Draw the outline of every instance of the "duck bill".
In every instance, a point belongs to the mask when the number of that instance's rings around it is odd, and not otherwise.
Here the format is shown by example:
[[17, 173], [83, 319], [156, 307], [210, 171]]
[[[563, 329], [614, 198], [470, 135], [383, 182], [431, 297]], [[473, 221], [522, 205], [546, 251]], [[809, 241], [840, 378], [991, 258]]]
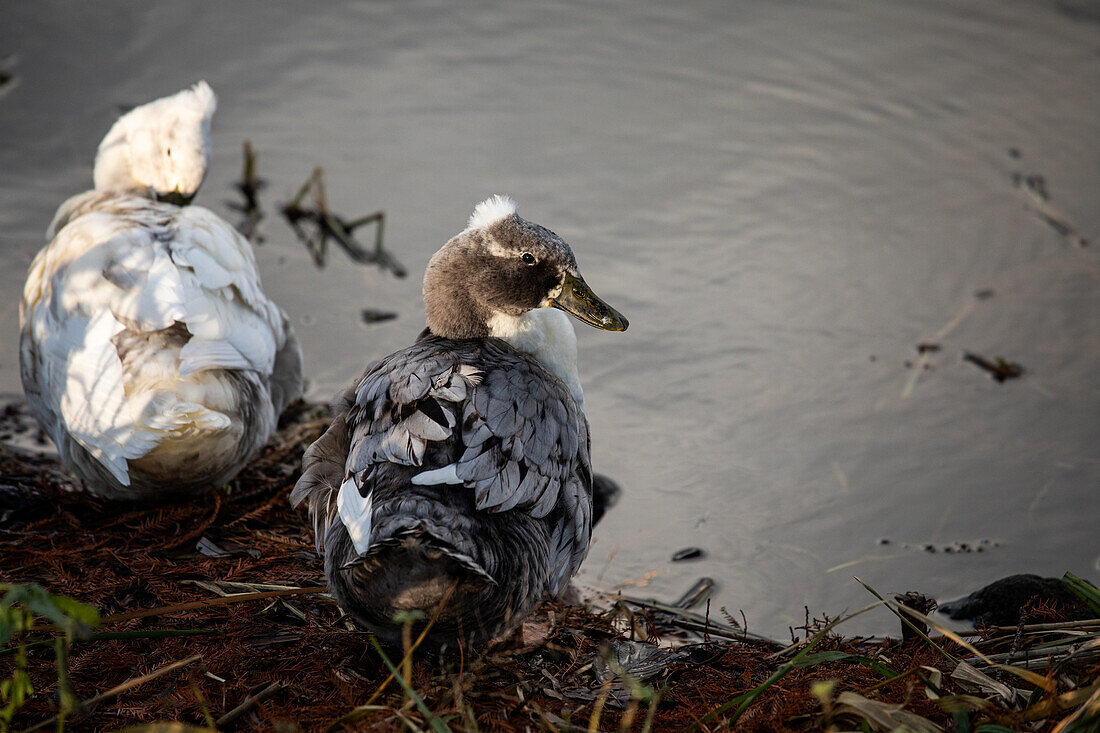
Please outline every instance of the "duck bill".
[[625, 331], [629, 325], [627, 319], [593, 293], [581, 277], [566, 273], [560, 295], [549, 299], [549, 305], [569, 313], [585, 323], [601, 330], [616, 331]]
[[187, 195], [183, 194], [178, 191], [173, 191], [168, 193], [156, 193], [155, 195], [158, 202], [172, 204], [181, 207], [189, 205], [193, 199], [195, 195], [194, 193]]

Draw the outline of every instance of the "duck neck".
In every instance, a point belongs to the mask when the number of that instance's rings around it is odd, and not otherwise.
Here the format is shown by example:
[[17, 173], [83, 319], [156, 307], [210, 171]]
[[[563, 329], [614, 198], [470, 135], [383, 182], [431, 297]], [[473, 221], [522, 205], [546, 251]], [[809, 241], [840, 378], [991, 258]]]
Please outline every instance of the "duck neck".
[[489, 335], [504, 340], [517, 350], [532, 356], [563, 382], [573, 396], [581, 410], [587, 415], [578, 370], [577, 343], [574, 329], [569, 317], [561, 311], [549, 308], [537, 308], [515, 316], [499, 312], [494, 313], [487, 321]]
[[123, 120], [118, 120], [99, 146], [94, 165], [94, 188], [99, 191], [111, 191], [147, 193], [147, 188], [134, 178], [131, 171], [127, 135]]
[[488, 309], [477, 303], [466, 290], [459, 288], [430, 288], [425, 287], [426, 322], [429, 329], [435, 335], [451, 339], [484, 338], [491, 335], [486, 323], [489, 313]]

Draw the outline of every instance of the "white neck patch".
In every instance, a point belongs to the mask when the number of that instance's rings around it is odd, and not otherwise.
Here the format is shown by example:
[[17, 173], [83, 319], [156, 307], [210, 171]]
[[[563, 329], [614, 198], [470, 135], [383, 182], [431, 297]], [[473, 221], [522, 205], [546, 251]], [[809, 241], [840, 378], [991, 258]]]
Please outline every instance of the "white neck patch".
[[516, 202], [507, 196], [497, 194], [491, 196], [476, 206], [468, 221], [467, 229], [485, 228], [515, 213], [517, 208]]
[[504, 340], [514, 348], [535, 358], [564, 383], [583, 412], [587, 417], [577, 363], [577, 343], [574, 328], [568, 315], [559, 310], [551, 308], [537, 308], [516, 316], [496, 312], [487, 322], [491, 336]]

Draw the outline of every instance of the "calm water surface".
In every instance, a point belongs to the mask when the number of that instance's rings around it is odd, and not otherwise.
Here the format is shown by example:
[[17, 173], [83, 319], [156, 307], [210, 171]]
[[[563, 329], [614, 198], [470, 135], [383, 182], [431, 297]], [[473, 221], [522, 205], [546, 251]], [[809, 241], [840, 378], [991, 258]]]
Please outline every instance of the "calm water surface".
[[[0, 65], [16, 75], [0, 100], [0, 389], [18, 393], [17, 302], [26, 269], [58, 202], [90, 186], [95, 147], [123, 105], [142, 103], [205, 77], [218, 93], [213, 167], [198, 201], [230, 219], [244, 138], [259, 150], [266, 212], [257, 253], [268, 293], [290, 313], [302, 338], [312, 398], [325, 399], [370, 361], [407, 344], [423, 325], [419, 280], [428, 259], [488, 193], [509, 192], [526, 215], [572, 242], [588, 283], [632, 321], [625, 335], [577, 327], [596, 468], [620, 481], [627, 495], [599, 527], [581, 582], [670, 599], [703, 574], [718, 579], [717, 606], [744, 610], [752, 629], [779, 635], [803, 618], [802, 606], [832, 614], [870, 601], [852, 574], [885, 592], [918, 589], [946, 599], [1013, 572], [1100, 576], [1100, 34], [1100, 15], [1091, 2], [703, 2], [676, 4], [624, 0], [598, 3], [328, 3], [305, 6], [288, 3], [8, 3], [0, 23]], [[325, 166], [331, 205], [348, 216], [386, 210], [386, 242], [412, 273], [403, 281], [335, 254], [321, 271], [274, 212], [317, 163]], [[1053, 211], [1095, 244], [1079, 248], [1044, 221], [1013, 175], [1043, 175]], [[998, 385], [961, 357], [968, 351], [1020, 362], [1024, 378]], [[853, 621], [851, 629], [879, 633], [896, 625], [885, 612]], [[670, 554], [690, 544], [706, 550], [705, 560], [672, 564]], [[396, 311], [398, 319], [369, 326], [360, 321], [363, 308]], [[918, 357], [921, 341], [942, 347]]]

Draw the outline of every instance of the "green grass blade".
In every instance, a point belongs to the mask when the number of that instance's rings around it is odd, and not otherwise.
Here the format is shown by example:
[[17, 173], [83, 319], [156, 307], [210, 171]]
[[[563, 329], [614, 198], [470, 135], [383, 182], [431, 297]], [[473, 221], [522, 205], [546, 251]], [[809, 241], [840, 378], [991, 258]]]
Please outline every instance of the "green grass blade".
[[730, 700], [706, 714], [691, 730], [698, 730], [700, 724], [716, 718], [732, 708], [736, 707], [728, 722], [732, 728], [739, 718], [758, 696], [794, 669], [812, 664], [836, 658], [828, 652], [819, 653], [824, 657], [811, 662], [803, 661], [809, 656], [809, 652], [836, 626], [861, 614], [878, 607], [877, 602], [845, 617], [838, 618], [830, 622], [814, 635], [806, 644], [790, 661], [783, 664], [763, 683], [757, 687]]
[[1070, 591], [1081, 598], [1091, 609], [1095, 613], [1100, 614], [1100, 590], [1075, 574], [1067, 571], [1060, 580], [1068, 587]]
[[432, 730], [438, 733], [452, 733], [450, 727], [440, 718], [431, 711], [423, 700], [406, 679], [400, 674], [384, 652], [376, 638], [372, 636], [370, 640], [385, 665], [412, 700], [428, 722]]
[[850, 660], [875, 671], [887, 679], [897, 677], [899, 673], [883, 663], [865, 656], [836, 650], [831, 650], [808, 655], [797, 663], [796, 667], [812, 666], [821, 662]]

